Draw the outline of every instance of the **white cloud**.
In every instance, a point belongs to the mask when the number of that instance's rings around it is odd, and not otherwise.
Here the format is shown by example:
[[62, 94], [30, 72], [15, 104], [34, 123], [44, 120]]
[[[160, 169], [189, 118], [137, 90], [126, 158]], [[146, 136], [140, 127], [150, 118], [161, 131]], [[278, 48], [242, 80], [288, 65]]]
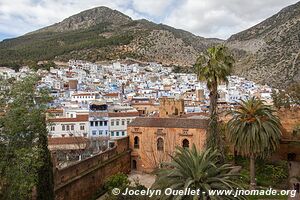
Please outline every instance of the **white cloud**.
[[63, 19], [87, 9], [99, 6], [106, 6], [115, 9], [119, 10], [124, 11], [129, 14], [134, 18], [139, 16], [125, 7], [130, 3], [130, 0], [116, 0], [112, 1], [102, 0], [39, 0], [0, 0], [0, 33], [3, 33], [13, 35], [20, 35], [37, 29], [63, 20]]
[[252, 0], [250, 1], [238, 0], [141, 0], [44, 0], [0, 0], [0, 40], [2, 35], [13, 35], [17, 36], [57, 22], [61, 21], [65, 18], [84, 10], [99, 6], [106, 6], [120, 11], [128, 15], [134, 19], [143, 18], [154, 19], [159, 23], [161, 22], [173, 26], [177, 28], [184, 29], [200, 36], [226, 38], [233, 34], [250, 27], [277, 12], [284, 7], [293, 3], [297, 2], [297, 0]]
[[249, 1], [239, 0], [188, 0], [180, 2], [182, 3], [168, 15], [163, 21], [165, 23], [172, 26], [186, 30], [205, 37], [217, 37], [225, 39], [231, 35], [248, 28], [254, 25], [276, 13], [284, 7], [297, 2], [297, 0], [253, 0]]
[[173, 1], [171, 0], [132, 0], [132, 4], [133, 8], [139, 12], [144, 13], [150, 16], [157, 17], [157, 16], [161, 16], [165, 13], [167, 8], [170, 6]]

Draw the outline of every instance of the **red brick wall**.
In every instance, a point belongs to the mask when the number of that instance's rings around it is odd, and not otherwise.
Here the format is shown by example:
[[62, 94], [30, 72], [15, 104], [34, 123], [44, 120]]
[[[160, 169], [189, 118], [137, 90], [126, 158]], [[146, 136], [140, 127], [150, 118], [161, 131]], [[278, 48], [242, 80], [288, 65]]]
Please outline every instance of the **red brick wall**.
[[128, 137], [116, 140], [116, 146], [112, 149], [110, 149], [100, 154], [90, 158], [86, 159], [75, 164], [62, 169], [56, 169], [54, 175], [55, 188], [55, 192], [56, 200], [87, 200], [94, 196], [94, 195], [103, 185], [108, 177], [115, 174], [119, 172], [128, 173], [130, 172], [130, 152], [128, 146], [129, 141]]

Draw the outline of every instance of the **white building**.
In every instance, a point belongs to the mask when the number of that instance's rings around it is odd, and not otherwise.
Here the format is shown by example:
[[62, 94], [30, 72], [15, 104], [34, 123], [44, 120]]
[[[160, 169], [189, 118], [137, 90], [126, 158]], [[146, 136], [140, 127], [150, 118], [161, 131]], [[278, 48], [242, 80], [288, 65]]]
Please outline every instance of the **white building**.
[[97, 93], [75, 93], [77, 94], [72, 94], [71, 99], [71, 101], [74, 101], [79, 103], [83, 103], [87, 104], [92, 101], [95, 101], [97, 96]]
[[55, 137], [75, 136], [87, 136], [89, 131], [89, 128], [88, 115], [76, 115], [75, 117], [71, 118], [63, 117], [65, 118], [54, 118], [48, 119], [48, 123], [47, 127], [49, 132], [49, 135]]
[[139, 113], [136, 111], [132, 111], [130, 112], [114, 112], [108, 113], [109, 119], [109, 129], [110, 137], [111, 139], [115, 139], [121, 137], [127, 136], [127, 125], [134, 119], [139, 116]]
[[90, 104], [89, 121], [89, 137], [109, 137], [109, 131], [108, 124], [109, 126], [108, 119], [108, 114], [107, 105], [103, 104], [92, 104], [91, 106]]

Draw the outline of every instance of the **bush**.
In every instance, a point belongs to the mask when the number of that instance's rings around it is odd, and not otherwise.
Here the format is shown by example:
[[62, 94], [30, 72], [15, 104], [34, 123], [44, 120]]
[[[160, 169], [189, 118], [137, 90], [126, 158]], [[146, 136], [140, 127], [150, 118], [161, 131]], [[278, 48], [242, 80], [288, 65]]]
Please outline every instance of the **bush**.
[[[285, 161], [280, 161], [272, 162], [264, 160], [257, 159], [256, 164], [256, 173], [257, 185], [260, 186], [267, 187], [271, 186], [273, 188], [282, 189], [286, 189], [286, 183], [288, 176], [288, 169], [287, 162]], [[250, 180], [249, 175], [249, 160], [238, 156], [236, 158], [236, 164], [242, 166], [241, 176], [242, 175], [243, 176], [242, 181], [245, 185], [249, 184]]]
[[105, 189], [107, 189], [111, 194], [112, 189], [117, 188], [118, 188], [122, 191], [124, 189], [128, 186], [129, 186], [130, 182], [127, 175], [123, 173], [118, 173], [110, 177], [109, 178], [105, 184]]

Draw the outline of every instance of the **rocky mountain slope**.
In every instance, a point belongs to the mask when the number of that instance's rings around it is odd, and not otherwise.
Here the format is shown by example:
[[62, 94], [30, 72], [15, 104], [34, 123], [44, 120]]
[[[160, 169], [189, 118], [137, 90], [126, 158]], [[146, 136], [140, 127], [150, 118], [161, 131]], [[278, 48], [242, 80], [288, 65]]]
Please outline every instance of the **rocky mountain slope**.
[[227, 45], [233, 49], [238, 60], [236, 68], [236, 73], [255, 81], [272, 85], [279, 88], [283, 88], [293, 82], [300, 81], [300, 2], [280, 10], [280, 12], [253, 27], [232, 36], [226, 41]]
[[[166, 65], [192, 66], [200, 52], [213, 45], [223, 43], [223, 40], [204, 38], [185, 31], [165, 25], [153, 23], [144, 19], [140, 20], [134, 20], [120, 12], [106, 7], [99, 7], [87, 10], [66, 19], [61, 22], [27, 34], [17, 38], [0, 41], [0, 66], [13, 66], [23, 64], [29, 61], [52, 60], [66, 61], [70, 59], [80, 59], [94, 61], [121, 59], [128, 57], [145, 61], [153, 61], [160, 62]], [[260, 83], [265, 83], [277, 87], [284, 87], [294, 82], [300, 81], [300, 2], [285, 8], [278, 13], [255, 26], [232, 36], [225, 42], [233, 51], [237, 60], [235, 73]]]
[[18, 63], [26, 63], [27, 60], [46, 60], [53, 59], [66, 61], [69, 59], [81, 59], [95, 61], [116, 59], [129, 57], [147, 61], [156, 61], [168, 65], [190, 66], [194, 63], [197, 56], [201, 51], [212, 45], [223, 41], [216, 39], [208, 39], [194, 35], [188, 32], [160, 24], [156, 24], [146, 20], [134, 20], [118, 11], [105, 7], [100, 7], [87, 10], [66, 19], [61, 22], [14, 39], [6, 40], [0, 43], [0, 64], [5, 64], [14, 61]]

